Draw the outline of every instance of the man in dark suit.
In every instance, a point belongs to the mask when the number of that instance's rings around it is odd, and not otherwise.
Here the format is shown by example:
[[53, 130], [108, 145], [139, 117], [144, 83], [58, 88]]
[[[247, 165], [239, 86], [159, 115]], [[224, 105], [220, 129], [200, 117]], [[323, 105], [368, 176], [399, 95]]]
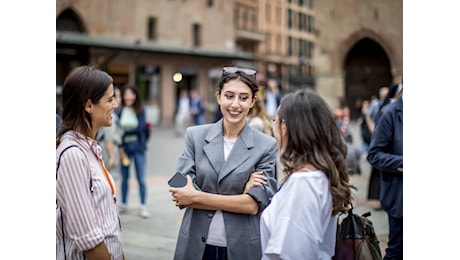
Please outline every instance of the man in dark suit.
[[403, 259], [403, 100], [402, 95], [398, 100], [388, 105], [382, 109], [380, 118], [373, 134], [368, 152], [367, 160], [373, 166], [381, 170], [381, 178], [380, 199], [382, 207], [388, 214], [389, 222], [389, 236], [388, 247], [384, 259]]

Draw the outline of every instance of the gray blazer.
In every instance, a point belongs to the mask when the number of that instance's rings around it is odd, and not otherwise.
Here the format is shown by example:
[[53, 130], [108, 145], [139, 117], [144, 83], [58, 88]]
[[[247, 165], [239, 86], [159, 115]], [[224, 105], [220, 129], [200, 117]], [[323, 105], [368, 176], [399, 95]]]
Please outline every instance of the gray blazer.
[[[265, 208], [276, 191], [277, 185], [275, 177], [275, 169], [278, 153], [276, 142], [274, 138], [251, 128], [247, 122], [226, 161], [224, 160], [223, 127], [223, 118], [216, 123], [189, 127], [186, 131], [185, 138], [185, 148], [183, 153], [179, 158], [177, 166], [177, 172], [191, 175], [197, 187], [205, 192], [230, 195], [243, 193], [244, 187], [252, 172], [263, 171], [268, 179], [266, 185], [252, 188], [247, 192], [259, 205], [259, 213], [255, 215], [240, 214], [223, 211], [227, 241], [227, 252], [229, 260], [260, 259], [262, 255], [261, 249], [259, 220], [261, 211]], [[186, 208], [181, 225], [176, 246], [174, 260], [201, 259], [205, 248], [208, 230], [215, 211]]]

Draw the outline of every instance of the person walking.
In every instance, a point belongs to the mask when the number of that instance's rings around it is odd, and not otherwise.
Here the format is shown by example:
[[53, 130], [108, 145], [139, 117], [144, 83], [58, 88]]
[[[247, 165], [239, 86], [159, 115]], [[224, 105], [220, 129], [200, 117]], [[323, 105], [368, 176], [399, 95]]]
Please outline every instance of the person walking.
[[191, 89], [190, 92], [190, 112], [193, 119], [193, 123], [196, 125], [200, 125], [205, 123], [205, 116], [204, 118], [205, 107], [201, 99], [198, 94], [198, 91], [195, 89]]
[[357, 120], [357, 124], [359, 128], [359, 134], [361, 139], [360, 156], [362, 156], [367, 153], [369, 146], [373, 130], [373, 124], [370, 117], [367, 113], [370, 104], [369, 100], [365, 99], [362, 103], [359, 116]]
[[401, 97], [394, 102], [389, 104], [382, 109], [371, 141], [367, 157], [368, 162], [374, 167], [381, 171], [380, 181], [380, 199], [382, 208], [388, 214], [389, 224], [389, 229], [388, 246], [384, 258], [385, 260], [396, 259], [403, 259], [403, 105], [402, 88], [401, 91]]
[[[182, 188], [170, 188], [172, 199], [176, 206], [186, 206], [177, 241], [174, 256], [175, 260], [195, 259], [212, 260], [223, 260], [260, 259], [262, 255], [259, 230], [260, 213], [269, 203], [276, 189], [275, 168], [278, 153], [274, 138], [250, 127], [246, 119], [250, 108], [254, 106], [258, 89], [255, 70], [232, 67], [224, 67], [216, 95], [223, 117], [215, 123], [189, 127], [185, 134], [185, 148], [178, 161], [176, 171], [187, 176], [187, 185]], [[256, 179], [264, 184], [245, 189], [252, 175], [257, 173], [263, 173], [264, 180]]]
[[112, 112], [118, 105], [114, 98], [113, 79], [108, 73], [91, 66], [80, 66], [73, 69], [66, 77], [63, 84], [62, 99], [63, 110], [61, 127], [57, 135], [56, 161], [57, 165], [56, 174], [56, 200], [57, 204], [56, 219], [56, 259], [110, 259], [115, 260], [124, 259], [120, 220], [116, 203], [116, 191], [113, 178], [104, 165], [100, 146], [95, 139], [97, 131], [102, 127], [109, 127], [112, 123]]
[[[388, 86], [383, 86], [379, 88], [378, 98], [372, 99], [364, 117], [367, 125], [370, 130], [372, 136], [375, 128], [377, 115], [380, 107], [388, 96], [389, 88]], [[380, 170], [372, 166], [370, 175], [368, 183], [368, 192], [367, 199], [370, 203], [372, 208], [375, 210], [381, 210], [381, 203], [379, 199], [380, 185]]]
[[347, 212], [354, 186], [350, 184], [346, 161], [347, 150], [342, 133], [337, 125], [332, 110], [322, 98], [312, 90], [306, 89], [287, 94], [282, 99], [276, 115], [273, 119], [273, 130], [280, 153], [280, 160], [283, 166], [284, 178], [281, 185], [269, 204], [262, 213], [260, 224], [261, 245], [263, 254], [262, 259], [331, 259], [335, 252], [336, 234], [339, 213]]
[[265, 100], [264, 104], [266, 108], [267, 112], [272, 119], [275, 115], [280, 102], [281, 96], [282, 96], [276, 80], [274, 79], [269, 79], [267, 82], [267, 88], [265, 92]]
[[122, 143], [120, 146], [120, 157], [122, 161], [121, 172], [122, 177], [121, 182], [122, 199], [120, 207], [120, 212], [125, 213], [128, 211], [127, 202], [129, 187], [129, 177], [131, 162], [134, 161], [135, 167], [135, 171], [139, 189], [140, 199], [140, 206], [139, 215], [143, 218], [148, 218], [150, 215], [146, 205], [146, 196], [147, 192], [146, 177], [146, 166], [147, 162], [146, 149], [146, 117], [144, 108], [137, 88], [133, 86], [126, 86], [122, 91], [122, 105], [119, 112], [120, 124], [124, 132], [122, 139]]
[[179, 90], [179, 96], [177, 100], [175, 116], [175, 132], [176, 136], [181, 137], [185, 133], [185, 129], [190, 125], [191, 114], [190, 105], [191, 101], [187, 89], [184, 88]]

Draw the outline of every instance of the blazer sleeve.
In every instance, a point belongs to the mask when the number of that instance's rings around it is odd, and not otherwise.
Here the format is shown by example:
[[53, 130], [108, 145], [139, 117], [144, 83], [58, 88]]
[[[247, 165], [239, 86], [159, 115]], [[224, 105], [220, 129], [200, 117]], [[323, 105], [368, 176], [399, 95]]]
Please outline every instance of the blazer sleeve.
[[276, 141], [272, 140], [271, 145], [267, 145], [266, 149], [263, 153], [262, 158], [256, 166], [256, 171], [263, 171], [267, 179], [267, 184], [263, 186], [255, 186], [250, 189], [247, 193], [259, 204], [259, 212], [263, 211], [268, 205], [277, 189], [277, 182], [275, 174], [276, 170], [275, 171], [277, 161], [278, 151]]
[[394, 105], [391, 110], [387, 109], [383, 110], [381, 116], [373, 134], [368, 152], [367, 161], [373, 166], [381, 170], [397, 173], [401, 173], [401, 169], [403, 168], [402, 143], [402, 126], [396, 119], [397, 115]]

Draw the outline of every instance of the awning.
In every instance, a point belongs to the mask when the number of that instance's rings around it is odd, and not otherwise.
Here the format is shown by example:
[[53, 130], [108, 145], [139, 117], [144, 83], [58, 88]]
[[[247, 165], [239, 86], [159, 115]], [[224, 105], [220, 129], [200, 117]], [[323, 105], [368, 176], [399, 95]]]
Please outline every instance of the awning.
[[99, 48], [143, 52], [186, 55], [205, 57], [251, 60], [256, 60], [258, 59], [257, 55], [251, 53], [233, 52], [229, 52], [199, 48], [195, 48], [167, 45], [167, 46], [149, 42], [143, 42], [139, 40], [132, 40], [117, 38], [110, 38], [97, 36], [93, 36], [82, 33], [56, 31], [56, 43]]

